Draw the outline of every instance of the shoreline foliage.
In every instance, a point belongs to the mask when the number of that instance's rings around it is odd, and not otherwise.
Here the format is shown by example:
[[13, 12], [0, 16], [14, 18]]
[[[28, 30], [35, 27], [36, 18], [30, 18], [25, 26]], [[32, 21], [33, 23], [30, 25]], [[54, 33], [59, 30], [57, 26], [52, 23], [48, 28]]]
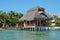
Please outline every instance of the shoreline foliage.
[[11, 27], [12, 26], [16, 26], [17, 22], [17, 20], [23, 16], [23, 15], [24, 14], [20, 13], [13, 11], [12, 11], [5, 13], [7, 12], [0, 11], [0, 27], [4, 27], [7, 26]]

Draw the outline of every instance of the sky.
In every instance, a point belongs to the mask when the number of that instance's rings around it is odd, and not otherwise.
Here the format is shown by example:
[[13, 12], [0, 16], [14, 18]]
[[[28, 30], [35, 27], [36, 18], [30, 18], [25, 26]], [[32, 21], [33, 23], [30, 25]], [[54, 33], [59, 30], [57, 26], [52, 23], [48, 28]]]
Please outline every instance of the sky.
[[56, 15], [60, 16], [60, 0], [0, 0], [0, 10], [2, 10], [8, 12], [12, 10], [18, 12], [22, 12], [20, 13], [26, 14], [27, 10], [28, 10], [33, 7], [40, 6], [46, 9], [45, 10], [45, 11], [50, 14], [52, 15]]

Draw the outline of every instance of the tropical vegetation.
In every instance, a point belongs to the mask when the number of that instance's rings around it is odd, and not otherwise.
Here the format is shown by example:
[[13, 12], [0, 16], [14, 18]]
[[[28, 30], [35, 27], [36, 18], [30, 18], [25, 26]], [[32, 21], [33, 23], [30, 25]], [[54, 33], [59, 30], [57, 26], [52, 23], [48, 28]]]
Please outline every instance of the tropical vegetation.
[[54, 17], [56, 21], [55, 24], [56, 22], [56, 26], [60, 26], [60, 17], [56, 15], [54, 15]]
[[[16, 27], [16, 25], [18, 21], [18, 19], [22, 17], [24, 15], [20, 12], [11, 11], [9, 12], [5, 12], [0, 10], [0, 27], [4, 27], [2, 28], [7, 27]], [[56, 20], [55, 24], [56, 22], [56, 26], [60, 26], [60, 18], [58, 16], [54, 15], [54, 19]], [[19, 25], [22, 25], [23, 21], [22, 23], [19, 23]], [[50, 26], [50, 23], [49, 24]]]
[[2, 28], [7, 27], [11, 27], [14, 26], [12, 27], [16, 26], [18, 19], [22, 17], [24, 15], [22, 13], [13, 11], [8, 12], [0, 11], [0, 27], [4, 27]]

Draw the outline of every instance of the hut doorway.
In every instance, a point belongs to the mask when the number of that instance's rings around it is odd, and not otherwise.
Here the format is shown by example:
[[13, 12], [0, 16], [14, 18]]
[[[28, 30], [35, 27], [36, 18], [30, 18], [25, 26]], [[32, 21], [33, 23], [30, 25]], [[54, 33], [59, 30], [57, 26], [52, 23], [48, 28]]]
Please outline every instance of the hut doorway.
[[41, 21], [37, 21], [37, 26], [41, 26]]
[[47, 26], [47, 24], [46, 20], [40, 20], [42, 21], [37, 21], [37, 26]]
[[41, 26], [47, 26], [47, 24], [46, 20], [42, 20], [41, 22]]

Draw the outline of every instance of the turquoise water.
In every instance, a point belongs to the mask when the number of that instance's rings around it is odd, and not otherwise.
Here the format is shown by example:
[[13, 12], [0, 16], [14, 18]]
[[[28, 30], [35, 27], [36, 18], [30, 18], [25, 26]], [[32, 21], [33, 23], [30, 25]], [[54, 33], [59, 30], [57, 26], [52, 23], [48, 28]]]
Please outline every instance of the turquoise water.
[[0, 40], [60, 40], [60, 30], [47, 31], [26, 31], [14, 30], [0, 30]]

